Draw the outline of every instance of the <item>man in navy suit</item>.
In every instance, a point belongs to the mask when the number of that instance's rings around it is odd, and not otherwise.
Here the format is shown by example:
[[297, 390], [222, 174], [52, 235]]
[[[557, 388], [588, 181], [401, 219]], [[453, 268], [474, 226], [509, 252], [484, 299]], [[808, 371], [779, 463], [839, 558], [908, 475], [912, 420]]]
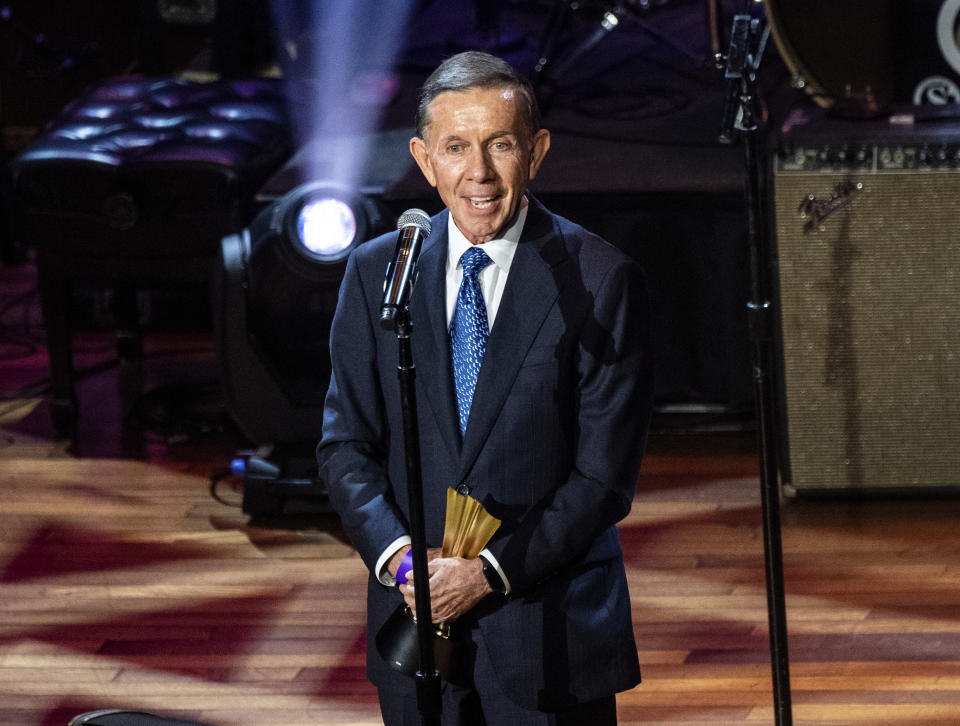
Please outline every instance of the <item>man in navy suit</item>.
[[[429, 550], [430, 591], [434, 622], [453, 622], [470, 643], [456, 677], [443, 684], [443, 724], [616, 724], [615, 694], [638, 684], [640, 676], [620, 540], [615, 526], [631, 506], [653, 403], [647, 291], [639, 267], [624, 254], [581, 227], [548, 211], [526, 190], [550, 147], [550, 133], [541, 127], [532, 87], [506, 63], [485, 53], [465, 52], [444, 61], [421, 88], [416, 137], [410, 141], [410, 153], [447, 208], [434, 217], [418, 261], [418, 279], [410, 300], [427, 541], [432, 549], [442, 543], [447, 487], [467, 492], [503, 523], [478, 559], [441, 558], [437, 549]], [[331, 335], [332, 374], [318, 454], [319, 470], [346, 531], [369, 569], [367, 673], [378, 689], [385, 724], [420, 724], [413, 679], [392, 669], [380, 656], [373, 640], [383, 624], [404, 600], [413, 608], [415, 583], [393, 580], [411, 544], [396, 335], [378, 324], [385, 272], [397, 242], [394, 232], [359, 246], [348, 263]], [[468, 284], [479, 287], [479, 334], [461, 304]], [[465, 329], [483, 338], [467, 350], [482, 357], [464, 366], [458, 339]], [[486, 252], [477, 272], [466, 261], [474, 247]], [[463, 370], [472, 368], [474, 378], [463, 392]]]

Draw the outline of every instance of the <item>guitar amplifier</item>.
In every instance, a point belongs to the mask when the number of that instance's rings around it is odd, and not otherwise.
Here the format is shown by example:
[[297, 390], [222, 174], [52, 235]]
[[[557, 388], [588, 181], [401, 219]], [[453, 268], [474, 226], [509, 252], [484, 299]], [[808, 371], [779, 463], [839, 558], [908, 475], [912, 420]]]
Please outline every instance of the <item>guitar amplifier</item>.
[[884, 120], [839, 121], [814, 114], [787, 124], [773, 156], [773, 200], [782, 348], [779, 377], [782, 399], [781, 454], [783, 481], [799, 493], [956, 490], [960, 482], [960, 121], [897, 124]]

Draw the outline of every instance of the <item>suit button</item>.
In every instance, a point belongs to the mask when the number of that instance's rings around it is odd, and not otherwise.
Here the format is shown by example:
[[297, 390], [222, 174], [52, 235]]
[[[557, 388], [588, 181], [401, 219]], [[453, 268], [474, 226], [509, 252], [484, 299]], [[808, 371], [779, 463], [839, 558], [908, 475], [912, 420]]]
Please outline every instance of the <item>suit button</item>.
[[469, 484], [462, 483], [458, 486], [456, 491], [460, 494], [465, 496], [470, 494], [470, 489]]

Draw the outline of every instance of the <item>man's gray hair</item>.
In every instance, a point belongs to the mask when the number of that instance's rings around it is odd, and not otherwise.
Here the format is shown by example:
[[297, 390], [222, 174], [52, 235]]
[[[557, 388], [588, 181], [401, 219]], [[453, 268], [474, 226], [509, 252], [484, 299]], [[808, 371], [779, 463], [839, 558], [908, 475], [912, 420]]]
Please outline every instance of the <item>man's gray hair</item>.
[[427, 78], [420, 90], [416, 118], [416, 133], [422, 139], [430, 122], [429, 105], [440, 93], [464, 91], [474, 88], [493, 89], [513, 89], [518, 91], [518, 99], [525, 114], [530, 138], [540, 129], [540, 114], [534, 90], [531, 83], [517, 72], [510, 64], [495, 56], [479, 51], [465, 51], [448, 58]]

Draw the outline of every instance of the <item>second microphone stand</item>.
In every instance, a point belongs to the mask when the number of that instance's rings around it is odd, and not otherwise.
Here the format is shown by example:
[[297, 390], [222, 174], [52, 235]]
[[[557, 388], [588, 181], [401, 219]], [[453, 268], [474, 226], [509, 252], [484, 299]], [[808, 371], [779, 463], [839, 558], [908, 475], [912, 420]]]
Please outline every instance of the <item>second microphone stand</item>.
[[767, 603], [773, 686], [775, 725], [791, 726], [792, 718], [780, 512], [780, 494], [775, 443], [775, 390], [772, 376], [773, 354], [774, 309], [771, 299], [767, 205], [763, 181], [766, 168], [763, 139], [763, 114], [757, 94], [757, 72], [770, 29], [749, 14], [750, 1], [746, 0], [743, 13], [734, 17], [725, 73], [729, 86], [721, 126], [720, 140], [730, 142], [735, 138], [735, 129], [744, 135], [745, 188], [751, 273], [751, 298], [747, 305], [753, 350], [753, 378], [757, 416]]

